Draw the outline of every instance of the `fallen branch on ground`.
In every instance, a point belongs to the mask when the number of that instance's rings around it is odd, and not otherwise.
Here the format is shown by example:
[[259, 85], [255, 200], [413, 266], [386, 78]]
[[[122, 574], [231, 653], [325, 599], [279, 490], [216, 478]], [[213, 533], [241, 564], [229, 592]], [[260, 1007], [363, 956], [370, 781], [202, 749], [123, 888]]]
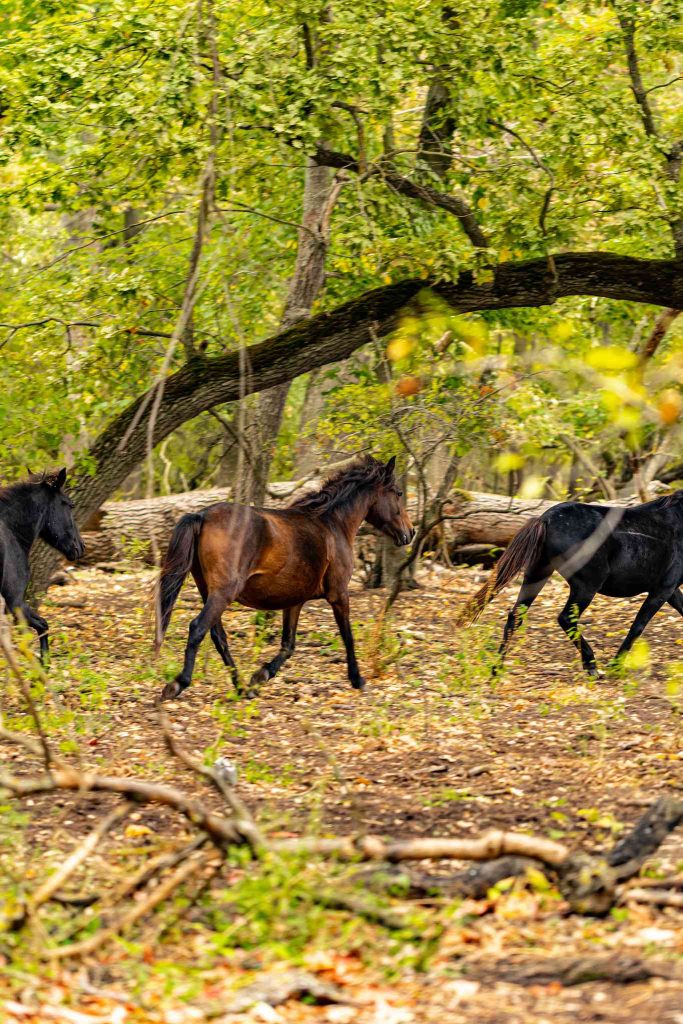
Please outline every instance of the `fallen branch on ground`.
[[605, 981], [621, 984], [642, 982], [654, 977], [669, 979], [683, 978], [683, 971], [678, 964], [655, 960], [642, 960], [636, 957], [621, 954], [599, 955], [572, 957], [525, 957], [518, 959], [508, 957], [504, 960], [471, 962], [462, 964], [467, 977], [486, 983], [504, 982], [527, 986], [538, 985], [545, 986], [557, 981], [564, 986], [573, 986], [598, 981]]
[[[446, 886], [452, 896], [483, 892], [504, 878], [525, 874], [531, 864], [540, 868], [554, 880], [573, 912], [602, 915], [619, 902], [635, 901], [672, 906], [683, 904], [680, 892], [665, 888], [629, 888], [622, 883], [635, 876], [664, 840], [683, 820], [683, 799], [663, 795], [642, 816], [631, 831], [604, 855], [573, 852], [562, 843], [521, 833], [491, 830], [476, 838], [430, 837], [403, 839], [366, 835], [326, 838], [308, 837], [269, 840], [263, 836], [237, 794], [219, 772], [190, 756], [173, 733], [165, 710], [160, 710], [160, 724], [170, 752], [196, 775], [209, 782], [228, 803], [232, 817], [209, 810], [201, 801], [174, 787], [123, 776], [107, 776], [80, 770], [53, 759], [48, 770], [34, 776], [18, 776], [0, 770], [0, 788], [19, 800], [33, 795], [65, 791], [123, 796], [127, 803], [111, 811], [52, 876], [27, 901], [27, 917], [55, 895], [57, 891], [94, 850], [111, 827], [128, 813], [132, 802], [162, 805], [183, 816], [197, 834], [182, 849], [158, 857], [110, 895], [99, 898], [100, 907], [113, 906], [144, 888], [137, 901], [87, 939], [45, 950], [46, 959], [86, 955], [131, 927], [207, 866], [215, 851], [200, 849], [208, 840], [224, 854], [228, 846], [247, 846], [254, 852], [377, 863], [456, 860], [477, 862], [477, 866], [452, 877]], [[400, 917], [358, 903], [355, 897], [321, 892], [319, 903], [373, 919], [390, 928], [403, 926]], [[21, 746], [37, 761], [45, 758], [45, 743], [0, 728], [0, 740]], [[169, 872], [150, 890], [145, 887], [162, 872]], [[78, 922], [72, 934], [77, 934], [84, 925]]]

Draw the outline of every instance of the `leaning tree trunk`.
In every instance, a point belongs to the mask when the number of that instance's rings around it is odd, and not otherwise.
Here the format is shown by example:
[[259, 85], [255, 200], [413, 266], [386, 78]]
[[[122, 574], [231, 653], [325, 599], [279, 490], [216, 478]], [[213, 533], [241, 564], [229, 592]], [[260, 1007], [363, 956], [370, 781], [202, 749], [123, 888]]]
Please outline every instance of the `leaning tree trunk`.
[[[326, 256], [329, 242], [329, 223], [331, 210], [336, 198], [337, 183], [333, 183], [330, 168], [319, 165], [309, 158], [306, 165], [302, 219], [295, 267], [281, 321], [281, 329], [286, 330], [310, 315], [314, 303], [323, 287]], [[249, 427], [246, 432], [245, 441], [250, 446], [250, 457], [245, 466], [244, 477], [236, 482], [236, 498], [246, 503], [263, 504], [270, 469], [291, 381], [286, 381], [262, 393], [248, 412]]]

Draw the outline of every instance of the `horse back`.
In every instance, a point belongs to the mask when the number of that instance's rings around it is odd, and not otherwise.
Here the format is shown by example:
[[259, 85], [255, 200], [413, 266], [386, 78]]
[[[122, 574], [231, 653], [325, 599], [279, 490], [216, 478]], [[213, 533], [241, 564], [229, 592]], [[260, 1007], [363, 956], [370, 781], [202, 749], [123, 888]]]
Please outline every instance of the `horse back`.
[[[670, 578], [674, 587], [683, 579], [683, 525], [675, 510], [666, 506], [655, 507], [655, 502], [629, 508], [566, 502], [550, 508], [542, 517], [546, 523], [545, 559], [566, 578], [579, 577], [605, 595], [626, 597], [649, 591]], [[588, 551], [596, 538], [601, 541], [587, 559], [581, 557], [582, 546]], [[606, 535], [600, 539], [600, 530]]]
[[202, 572], [211, 590], [237, 581], [240, 589], [238, 600], [254, 608], [285, 608], [321, 595], [323, 578], [328, 565], [329, 545], [323, 529], [308, 517], [281, 510], [270, 510], [220, 503], [205, 510], [198, 551]]

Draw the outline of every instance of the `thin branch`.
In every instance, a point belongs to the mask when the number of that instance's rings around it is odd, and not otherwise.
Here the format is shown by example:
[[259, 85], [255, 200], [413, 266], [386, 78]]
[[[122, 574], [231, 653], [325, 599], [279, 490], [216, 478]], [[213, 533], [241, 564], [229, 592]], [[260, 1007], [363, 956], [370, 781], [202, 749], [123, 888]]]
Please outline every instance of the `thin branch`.
[[620, 903], [626, 903], [633, 902], [664, 907], [670, 907], [683, 908], [683, 893], [661, 888], [644, 888], [634, 887], [625, 889], [620, 898]]
[[[24, 279], [25, 283], [46, 270], [67, 259], [75, 253], [110, 238], [130, 230], [126, 227], [119, 229], [96, 236], [87, 242], [71, 248], [62, 253], [57, 257], [43, 265], [37, 268]], [[188, 210], [178, 210], [168, 211], [164, 213], [138, 222], [136, 226], [142, 229], [146, 226], [171, 216], [185, 214]]]
[[635, 46], [635, 22], [632, 18], [617, 12], [617, 16], [621, 27], [625, 46], [632, 92], [638, 105], [643, 126], [647, 135], [652, 138], [656, 138], [658, 134], [648, 96], [649, 91], [644, 88], [637, 54]]
[[555, 189], [555, 177], [551, 170], [538, 155], [533, 147], [515, 130], [503, 123], [489, 118], [487, 123], [512, 136], [527, 150], [537, 168], [547, 175], [550, 181], [550, 185], [545, 194], [539, 214], [538, 222], [543, 235], [547, 236], [547, 230], [546, 219]]
[[667, 332], [673, 323], [681, 313], [681, 309], [671, 308], [667, 308], [658, 315], [652, 330], [650, 334], [645, 341], [639, 353], [639, 357], [641, 364], [648, 362], [656, 353]]
[[326, 166], [335, 167], [355, 173], [364, 179], [379, 176], [395, 193], [420, 201], [426, 205], [443, 209], [458, 218], [465, 233], [476, 248], [488, 248], [489, 242], [479, 225], [473, 211], [462, 197], [443, 193], [427, 185], [415, 182], [382, 163], [371, 164], [363, 173], [360, 163], [353, 157], [334, 150], [319, 142], [314, 157], [316, 163]]
[[476, 839], [464, 839], [431, 837], [403, 840], [387, 840], [375, 835], [329, 839], [309, 838], [279, 840], [270, 844], [272, 848], [279, 851], [335, 856], [345, 860], [372, 860], [393, 862], [410, 860], [443, 859], [485, 861], [509, 854], [531, 857], [551, 866], [558, 867], [569, 859], [569, 849], [564, 845], [548, 839], [498, 830], [491, 830]]
[[100, 328], [101, 324], [90, 321], [74, 321], [68, 322], [56, 317], [47, 317], [41, 320], [16, 324], [0, 323], [0, 327], [8, 329], [8, 334], [0, 343], [0, 349], [4, 348], [15, 334], [21, 330], [33, 327], [40, 327], [45, 326], [50, 323], [57, 323], [64, 327], [68, 330], [72, 327], [80, 326]]
[[121, 794], [131, 799], [168, 806], [181, 814], [196, 827], [206, 832], [209, 837], [220, 846], [228, 845], [240, 845], [245, 841], [235, 823], [206, 809], [200, 802], [174, 787], [144, 781], [139, 779], [116, 776], [104, 776], [93, 773], [80, 772], [70, 767], [61, 767], [52, 770], [49, 774], [30, 777], [18, 777], [4, 771], [0, 772], [0, 785], [18, 798], [61, 790], [80, 792], [104, 792]]
[[593, 477], [598, 484], [605, 498], [609, 501], [613, 501], [617, 499], [617, 494], [613, 486], [609, 480], [605, 479], [590, 457], [576, 440], [567, 434], [561, 434], [560, 439], [584, 467]]
[[150, 893], [144, 898], [137, 902], [118, 919], [108, 926], [95, 932], [92, 936], [79, 942], [46, 950], [43, 955], [48, 959], [63, 959], [69, 957], [79, 957], [94, 952], [115, 936], [124, 932], [166, 899], [181, 885], [205, 866], [212, 854], [211, 852], [199, 852], [189, 857]]
[[233, 813], [236, 827], [255, 855], [264, 847], [264, 840], [251, 814], [244, 803], [218, 772], [195, 759], [186, 751], [172, 731], [170, 720], [166, 711], [160, 703], [157, 708], [160, 727], [169, 752], [174, 756], [192, 772], [208, 781], [219, 792]]
[[54, 757], [36, 705], [29, 686], [18, 663], [15, 650], [11, 642], [4, 598], [0, 597], [0, 647], [12, 673], [16, 679], [40, 740], [40, 745], [45, 766], [48, 770], [52, 764], [60, 763], [58, 758]]

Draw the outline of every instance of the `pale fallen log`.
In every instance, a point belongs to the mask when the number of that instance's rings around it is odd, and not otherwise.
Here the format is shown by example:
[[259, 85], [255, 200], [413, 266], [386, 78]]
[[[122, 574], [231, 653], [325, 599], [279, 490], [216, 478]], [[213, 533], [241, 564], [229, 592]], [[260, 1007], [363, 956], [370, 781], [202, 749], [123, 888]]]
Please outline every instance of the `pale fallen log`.
[[[447, 516], [446, 533], [448, 544], [452, 549], [469, 545], [491, 545], [506, 547], [517, 533], [531, 518], [540, 516], [559, 502], [536, 499], [524, 499], [485, 492], [467, 491], [458, 491], [444, 506], [442, 515]], [[636, 494], [613, 501], [595, 503], [626, 507], [641, 504], [640, 499]], [[666, 487], [655, 480], [650, 486], [648, 497], [654, 498]]]
[[229, 500], [229, 489], [200, 490], [143, 500], [106, 502], [85, 524], [82, 533], [86, 549], [82, 564], [92, 565], [101, 562], [116, 562], [133, 557], [148, 560], [153, 536], [159, 549], [163, 550], [168, 543], [173, 529], [182, 515], [200, 511], [213, 503]]

